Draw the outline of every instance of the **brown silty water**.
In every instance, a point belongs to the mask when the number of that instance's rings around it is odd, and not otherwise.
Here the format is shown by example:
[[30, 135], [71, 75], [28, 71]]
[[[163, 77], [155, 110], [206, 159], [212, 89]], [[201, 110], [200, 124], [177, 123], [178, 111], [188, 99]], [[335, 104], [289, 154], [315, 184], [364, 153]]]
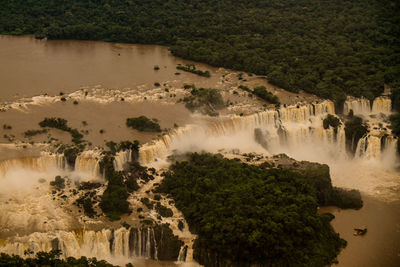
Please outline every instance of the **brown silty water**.
[[[125, 124], [126, 118], [143, 115], [158, 119], [162, 129], [172, 129], [175, 124], [181, 126], [205, 121], [202, 116], [192, 114], [181, 104], [177, 104], [178, 100], [189, 93], [182, 88], [184, 84], [194, 84], [198, 87], [211, 87], [220, 89], [225, 101], [233, 104], [222, 110], [220, 114], [251, 114], [265, 109], [263, 102], [236, 88], [240, 83], [251, 87], [263, 85], [279, 97], [282, 104], [292, 104], [301, 101], [309, 102], [318, 99], [314, 96], [303, 93], [297, 95], [272, 86], [264, 78], [244, 76], [245, 81], [237, 79], [238, 72], [215, 68], [202, 64], [184, 60], [172, 56], [167, 48], [159, 46], [121, 44], [86, 41], [57, 41], [37, 40], [30, 36], [16, 37], [0, 36], [0, 109], [0, 143], [27, 142], [46, 142], [53, 138], [58, 142], [68, 143], [71, 139], [69, 135], [58, 130], [51, 130], [47, 133], [31, 138], [24, 138], [23, 131], [40, 128], [37, 123], [47, 117], [61, 117], [67, 119], [70, 126], [84, 132], [84, 139], [96, 146], [104, 146], [105, 141], [139, 140], [142, 144], [158, 137], [160, 133], [143, 133], [127, 128]], [[398, 266], [400, 255], [399, 240], [399, 206], [366, 197], [365, 206], [361, 211], [347, 211], [331, 210], [337, 217], [332, 223], [335, 229], [349, 242], [348, 246], [339, 256], [339, 266]], [[3, 146], [0, 151], [0, 159], [39, 155], [40, 149], [25, 149], [21, 146], [16, 150], [10, 147]], [[211, 79], [176, 70], [176, 64], [195, 64], [200, 69], [211, 71]], [[364, 238], [352, 237], [352, 228], [360, 223], [371, 228]], [[135, 263], [135, 266], [175, 266], [175, 263], [146, 260]], [[64, 94], [65, 102], [60, 101], [60, 92]], [[2, 125], [10, 125], [13, 129], [4, 129]], [[156, 87], [154, 82], [159, 82], [162, 86]], [[159, 66], [161, 70], [154, 70], [155, 65]], [[82, 122], [87, 121], [86, 127]]]

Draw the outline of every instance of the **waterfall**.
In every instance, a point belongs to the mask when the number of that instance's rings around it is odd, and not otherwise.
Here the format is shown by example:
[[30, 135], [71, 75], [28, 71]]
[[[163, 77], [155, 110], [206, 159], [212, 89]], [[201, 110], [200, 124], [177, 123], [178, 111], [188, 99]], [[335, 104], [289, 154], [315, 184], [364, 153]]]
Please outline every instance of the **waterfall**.
[[355, 99], [353, 98], [349, 98], [345, 101], [344, 105], [344, 109], [343, 111], [345, 115], [348, 115], [351, 109], [355, 115], [358, 114], [368, 114], [371, 112], [371, 108], [370, 101], [367, 99], [362, 97], [362, 98]]
[[128, 149], [128, 150], [117, 152], [114, 159], [113, 165], [115, 170], [118, 171], [123, 171], [126, 164], [132, 161], [132, 150]]
[[[36, 157], [22, 157], [0, 161], [0, 177], [4, 176], [7, 172], [13, 169], [26, 169], [35, 171], [40, 172], [47, 172], [50, 170], [68, 170], [67, 166], [68, 166], [63, 154], [57, 154], [46, 152], [41, 152], [40, 156]], [[75, 161], [74, 170], [80, 173], [88, 173], [90, 177], [95, 178], [100, 176], [100, 167], [99, 163], [101, 158], [100, 151], [90, 150], [89, 151], [85, 151], [78, 155]]]
[[82, 173], [87, 173], [93, 178], [100, 177], [100, 164], [101, 155], [99, 151], [95, 150], [87, 150], [89, 151], [84, 151], [77, 156], [75, 162], [74, 170], [77, 172]]
[[344, 114], [346, 115], [352, 110], [355, 115], [365, 115], [382, 113], [387, 114], [391, 112], [392, 107], [391, 103], [391, 99], [387, 97], [378, 97], [373, 100], [372, 105], [372, 109], [371, 107], [371, 103], [368, 99], [362, 98], [357, 99], [353, 98], [349, 98], [345, 101], [344, 106]]
[[195, 131], [195, 129], [200, 128], [193, 125], [188, 125], [188, 126], [172, 130], [172, 132], [168, 134], [163, 136], [159, 139], [146, 144], [141, 147], [139, 153], [139, 159], [141, 164], [146, 164], [151, 162], [160, 157], [162, 157], [168, 154], [171, 146], [172, 142], [179, 140], [181, 136], [183, 136]]
[[24, 256], [24, 251], [31, 250], [35, 253], [41, 251], [49, 251], [52, 249], [60, 249], [62, 253], [62, 257], [74, 257], [78, 258], [82, 256], [93, 257], [107, 260], [113, 257], [126, 259], [138, 257], [157, 259], [156, 243], [154, 229], [150, 227], [137, 229], [133, 228], [126, 229], [122, 227], [115, 230], [105, 229], [98, 231], [86, 230], [82, 229], [73, 231], [59, 231], [43, 233], [41, 232], [36, 232], [26, 236], [16, 236], [9, 239], [3, 239], [0, 245], [0, 252]]
[[379, 113], [390, 113], [392, 109], [391, 100], [390, 98], [384, 97], [376, 97], [378, 98], [374, 99], [372, 107], [372, 113], [376, 114]]
[[[224, 144], [233, 149], [238, 147], [231, 147], [242, 145], [244, 140], [248, 140], [247, 144], [250, 144], [257, 134], [257, 143], [268, 149], [269, 154], [286, 153], [309, 160], [318, 160], [320, 155], [325, 157], [338, 158], [348, 158], [346, 147], [345, 127], [343, 122], [335, 129], [331, 126], [324, 130], [322, 122], [327, 114], [335, 114], [334, 105], [330, 100], [319, 103], [307, 104], [300, 104], [281, 108], [277, 110], [268, 110], [247, 116], [233, 116], [221, 117], [204, 126], [198, 125], [191, 125], [174, 130], [161, 138], [141, 147], [139, 154], [141, 164], [147, 164], [153, 161], [166, 156], [175, 149], [180, 150], [184, 147], [188, 151], [198, 151], [192, 147], [199, 143], [203, 149], [207, 150], [207, 142], [214, 137], [214, 142], [208, 146], [223, 149]], [[381, 160], [382, 156], [388, 148], [382, 140], [384, 134], [390, 135], [390, 132], [383, 127], [377, 127], [370, 121], [369, 128], [373, 131], [361, 139], [357, 145], [356, 158], [376, 159]], [[369, 100], [363, 98], [345, 101], [345, 112], [351, 109], [357, 113], [372, 114]], [[383, 112], [390, 110], [390, 99], [382, 97], [376, 99], [373, 110]], [[241, 136], [224, 143], [222, 137], [230, 137], [241, 134]], [[391, 137], [389, 146], [394, 147], [398, 140]], [[297, 152], [293, 155], [292, 151]]]
[[28, 169], [40, 172], [45, 172], [51, 169], [64, 169], [66, 166], [66, 162], [64, 156], [61, 154], [54, 154], [46, 152], [41, 152], [41, 155], [38, 157], [23, 157], [5, 160], [0, 162], [0, 177], [2, 177], [10, 170], [20, 168], [24, 169]]
[[[278, 110], [269, 110], [243, 117], [239, 116], [222, 117], [204, 127], [196, 125], [189, 125], [185, 127], [176, 129], [157, 140], [144, 145], [140, 148], [139, 155], [141, 164], [147, 164], [159, 158], [164, 157], [170, 153], [174, 144], [191, 136], [191, 139], [199, 138], [197, 134], [201, 133], [206, 136], [211, 136], [215, 137], [229, 135], [242, 131], [252, 131], [256, 128], [260, 128], [268, 132], [268, 136], [275, 140], [269, 140], [277, 146], [277, 141], [279, 137], [278, 131], [283, 131], [287, 133], [291, 142], [300, 142], [303, 138], [310, 139], [314, 134], [320, 135], [327, 139], [332, 139], [333, 134], [327, 134], [318, 130], [314, 131], [322, 125], [320, 117], [329, 114], [334, 114], [334, 104], [330, 101], [324, 101], [320, 103], [297, 105], [282, 107]], [[343, 136], [339, 139], [344, 141], [344, 132], [340, 131]]]

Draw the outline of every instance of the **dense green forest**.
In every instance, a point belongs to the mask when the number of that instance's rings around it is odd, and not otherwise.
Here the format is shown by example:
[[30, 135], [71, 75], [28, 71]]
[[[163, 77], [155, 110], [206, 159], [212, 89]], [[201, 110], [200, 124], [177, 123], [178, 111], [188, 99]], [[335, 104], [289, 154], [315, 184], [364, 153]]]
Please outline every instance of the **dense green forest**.
[[320, 176], [327, 172], [325, 167], [312, 170], [313, 176], [308, 177], [297, 171], [272, 168], [265, 168], [223, 158], [219, 155], [199, 154], [188, 154], [188, 161], [178, 162], [171, 166], [158, 190], [160, 192], [170, 194], [175, 201], [177, 208], [183, 212], [191, 230], [198, 235], [195, 245], [194, 255], [196, 260], [207, 266], [250, 266], [254, 264], [264, 266], [328, 266], [346, 243], [333, 230], [329, 223], [333, 216], [328, 214], [322, 215], [317, 213], [318, 202], [325, 202], [325, 191], [332, 189], [331, 183], [319, 182]]
[[400, 109], [399, 54], [400, 16], [399, 1], [393, 0], [234, 0], [155, 0], [151, 1], [115, 0], [37, 0], [33, 1], [19, 0], [0, 0], [0, 34], [25, 34], [32, 33], [54, 39], [85, 39], [136, 43], [167, 44], [175, 55], [211, 64], [267, 76], [270, 82], [291, 91], [303, 90], [341, 102], [346, 94], [357, 96], [364, 96], [370, 99], [382, 92], [384, 82], [392, 86], [395, 108]]

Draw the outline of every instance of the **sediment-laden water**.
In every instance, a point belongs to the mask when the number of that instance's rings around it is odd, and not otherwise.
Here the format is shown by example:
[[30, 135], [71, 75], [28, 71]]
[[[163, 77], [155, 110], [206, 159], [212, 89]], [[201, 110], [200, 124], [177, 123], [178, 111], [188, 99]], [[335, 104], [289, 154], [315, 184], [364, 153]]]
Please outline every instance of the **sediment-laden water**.
[[[106, 142], [138, 139], [142, 142], [139, 159], [143, 165], [167, 167], [167, 156], [178, 152], [203, 151], [230, 153], [255, 152], [271, 155], [283, 152], [296, 159], [328, 163], [331, 169], [332, 181], [335, 186], [359, 189], [366, 200], [362, 211], [347, 211], [331, 210], [337, 217], [332, 224], [350, 244], [339, 256], [339, 266], [379, 266], [379, 262], [387, 266], [397, 266], [399, 252], [399, 239], [397, 234], [399, 230], [400, 214], [398, 205], [392, 204], [400, 200], [400, 176], [395, 148], [398, 140], [391, 135], [387, 120], [391, 110], [391, 101], [385, 96], [373, 100], [350, 98], [344, 104], [344, 115], [352, 111], [367, 123], [369, 132], [358, 141], [354, 156], [347, 153], [343, 117], [339, 117], [342, 123], [337, 129], [323, 127], [323, 120], [329, 114], [335, 114], [334, 103], [306, 96], [301, 98], [275, 90], [285, 104], [278, 109], [270, 107], [266, 108], [246, 94], [232, 94], [238, 87], [230, 77], [237, 75], [198, 64], [215, 74], [211, 80], [188, 74], [176, 75], [176, 64], [188, 62], [171, 56], [166, 48], [157, 46], [127, 45], [98, 42], [36, 40], [32, 37], [16, 37], [0, 36], [0, 61], [7, 64], [0, 64], [0, 93], [1, 109], [0, 118], [4, 124], [14, 126], [10, 130], [3, 128], [3, 142], [15, 142], [20, 144], [1, 144], [0, 149], [0, 251], [22, 255], [27, 248], [35, 251], [60, 248], [65, 256], [94, 256], [118, 262], [133, 261], [136, 266], [172, 266], [176, 263], [151, 261], [158, 258], [153, 228], [125, 228], [113, 225], [104, 226], [98, 221], [79, 217], [77, 210], [69, 209], [71, 203], [51, 194], [49, 183], [57, 175], [67, 177], [72, 189], [76, 181], [105, 181], [99, 165], [102, 154], [94, 146], [103, 146]], [[49, 144], [28, 145], [26, 141], [45, 142], [50, 136], [62, 142], [69, 142], [69, 135], [55, 130], [34, 139], [23, 139], [23, 131], [38, 128], [37, 123], [47, 116], [66, 117], [72, 126], [87, 132], [85, 137], [94, 144], [77, 157], [74, 166], [70, 166], [63, 156], [52, 151]], [[200, 86], [221, 88], [232, 104], [217, 119], [191, 114], [181, 105], [174, 104], [186, 93], [182, 84], [195, 83]], [[178, 257], [182, 261], [192, 259], [193, 235], [186, 229], [180, 232], [176, 223], [183, 217], [167, 198], [161, 201], [175, 212], [171, 219], [162, 219], [162, 223], [170, 223], [173, 231], [184, 243]], [[125, 118], [143, 115], [159, 119], [161, 126], [167, 130], [159, 134], [144, 134], [125, 128]], [[113, 165], [117, 171], [123, 170], [132, 159], [131, 151], [117, 152]], [[135, 206], [160, 178], [142, 186], [129, 201]], [[351, 236], [351, 229], [361, 223], [372, 227], [364, 239]], [[152, 84], [156, 81], [166, 85], [158, 89]], [[64, 92], [67, 102], [60, 101], [60, 91]], [[155, 64], [161, 66], [158, 72], [153, 69]], [[379, 257], [386, 257], [380, 262]]]

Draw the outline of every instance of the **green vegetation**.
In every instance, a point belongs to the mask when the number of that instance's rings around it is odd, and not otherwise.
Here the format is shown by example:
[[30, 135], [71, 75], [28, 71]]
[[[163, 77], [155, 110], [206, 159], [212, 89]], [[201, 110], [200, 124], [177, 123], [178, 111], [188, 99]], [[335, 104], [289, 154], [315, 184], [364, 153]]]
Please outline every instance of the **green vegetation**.
[[184, 58], [208, 63], [212, 65], [235, 69], [267, 76], [271, 83], [291, 91], [303, 90], [320, 96], [334, 99], [339, 102], [344, 100], [344, 95], [364, 96], [370, 99], [382, 92], [384, 82], [392, 87], [393, 93], [394, 107], [400, 111], [400, 74], [398, 49], [399, 45], [399, 2], [392, 0], [361, 0], [355, 1], [337, 0], [321, 3], [317, 0], [260, 0], [227, 0], [223, 1], [207, 0], [180, 1], [176, 0], [160, 1], [140, 1], [134, 3], [128, 0], [102, 1], [71, 0], [60, 5], [57, 1], [36, 0], [28, 3], [22, 0], [6, 1], [0, 8], [0, 34], [34, 34], [52, 39], [86, 39], [138, 43], [147, 43], [169, 45], [173, 54]]
[[153, 209], [154, 205], [154, 203], [149, 200], [149, 199], [145, 197], [146, 198], [141, 198], [141, 202], [150, 210]]
[[260, 98], [264, 100], [273, 104], [279, 105], [280, 103], [278, 97], [274, 95], [266, 90], [266, 87], [262, 86], [259, 86], [254, 88], [253, 93]]
[[78, 189], [81, 190], [91, 190], [101, 187], [102, 184], [101, 183], [93, 182], [81, 182], [79, 185]]
[[222, 109], [225, 105], [221, 94], [217, 89], [207, 88], [201, 88], [197, 89], [194, 85], [189, 85], [191, 86], [186, 88], [192, 88], [190, 96], [186, 97], [182, 100], [185, 104], [185, 107], [192, 111], [192, 112], [196, 111], [200, 111], [201, 113], [206, 114], [212, 116], [218, 116], [217, 110]]
[[153, 119], [151, 120], [148, 118], [144, 116], [139, 116], [141, 117], [132, 118], [128, 118], [126, 121], [127, 128], [128, 127], [130, 127], [139, 131], [150, 132], [161, 132], [161, 130], [160, 126], [157, 121], [158, 120]]
[[[112, 267], [115, 265], [112, 265], [103, 260], [99, 261], [95, 258], [90, 258], [82, 257], [78, 259], [69, 256], [66, 260], [58, 258], [62, 255], [60, 250], [52, 250], [49, 252], [37, 252], [34, 257], [23, 258], [19, 256], [15, 255], [11, 256], [4, 253], [0, 253], [0, 266], [17, 267], [22, 266], [26, 267], [49, 266], [66, 267], [79, 266], [102, 267]], [[25, 255], [32, 254], [34, 253], [30, 251], [26, 251]], [[126, 266], [132, 266], [127, 264]]]
[[177, 67], [175, 67], [179, 70], [182, 70], [188, 72], [204, 77], [209, 77], [211, 76], [209, 71], [204, 71], [196, 69], [196, 66], [193, 64], [187, 64], [184, 66], [183, 66], [180, 64], [179, 63]]
[[64, 156], [67, 162], [70, 166], [75, 166], [75, 163], [76, 159], [80, 152], [83, 150], [77, 147], [69, 147], [65, 149], [64, 150]]
[[157, 252], [158, 260], [176, 261], [179, 255], [180, 248], [182, 247], [183, 243], [178, 237], [174, 235], [168, 224], [162, 224], [154, 226], [154, 237], [157, 244]]
[[113, 165], [114, 157], [109, 155], [105, 155], [100, 163], [101, 170], [103, 171], [108, 182], [107, 187], [103, 194], [101, 198], [100, 207], [105, 214], [112, 220], [119, 220], [121, 215], [126, 213], [130, 213], [129, 204], [127, 201], [129, 195], [128, 190], [124, 183], [124, 179], [122, 173], [115, 171]]
[[184, 227], [184, 223], [180, 220], [179, 219], [178, 225], [178, 229], [181, 231], [183, 231]]
[[353, 116], [348, 118], [348, 119], [345, 123], [345, 128], [346, 144], [347, 150], [353, 154], [353, 156], [356, 151], [357, 145], [359, 140], [368, 132], [368, 128], [363, 122], [362, 118], [355, 116]]
[[136, 162], [131, 162], [125, 171], [115, 171], [113, 164], [115, 153], [122, 150], [131, 149], [133, 161], [137, 159], [139, 144], [136, 140], [133, 143], [129, 141], [124, 141], [119, 144], [116, 144], [112, 142], [107, 143], [110, 150], [105, 152], [103, 158], [100, 163], [101, 172], [104, 174], [108, 182], [107, 187], [103, 194], [99, 205], [103, 212], [112, 220], [119, 220], [121, 215], [127, 213], [131, 212], [127, 199], [130, 193], [138, 189], [137, 179], [144, 177], [144, 179], [148, 176], [146, 168], [141, 166]]
[[340, 119], [333, 115], [329, 114], [328, 114], [326, 118], [323, 121], [323, 128], [325, 129], [329, 129], [327, 128], [332, 127], [334, 128], [334, 132], [336, 135], [338, 131], [338, 127], [342, 124], [341, 123]]
[[251, 266], [251, 264], [269, 266], [325, 266], [332, 263], [342, 247], [346, 244], [333, 230], [330, 225], [331, 215], [321, 215], [317, 213], [318, 200], [316, 188], [301, 173], [283, 169], [266, 169], [232, 160], [224, 159], [220, 156], [207, 154], [200, 155], [195, 153], [188, 156], [190, 160], [173, 164], [168, 172], [164, 173], [165, 178], [159, 188], [159, 192], [170, 194], [173, 198], [178, 209], [182, 211], [192, 231], [199, 235], [195, 243], [195, 259], [207, 266], [224, 266], [224, 262], [235, 266]]
[[72, 140], [73, 143], [78, 144], [82, 143], [82, 140], [83, 136], [77, 129], [69, 128], [67, 124], [67, 120], [60, 118], [50, 117], [52, 118], [45, 118], [43, 121], [39, 122], [39, 126], [45, 128], [43, 127], [55, 128], [63, 131], [68, 132], [71, 134]]
[[91, 218], [92, 218], [96, 215], [97, 215], [94, 209], [93, 210], [93, 205], [94, 203], [91, 198], [91, 192], [87, 192], [87, 193], [83, 195], [75, 201], [78, 206], [83, 208], [85, 215], [86, 215]]
[[250, 93], [254, 93], [253, 92], [249, 87], [243, 85], [239, 85], [238, 89], [239, 88], [243, 90]]
[[51, 117], [53, 118], [45, 118], [43, 121], [39, 122], [39, 126], [41, 127], [45, 127], [54, 128], [65, 131], [69, 131], [70, 129], [67, 125], [67, 120], [61, 118], [57, 118]]
[[[392, 131], [395, 136], [400, 139], [400, 113], [396, 113], [392, 115], [391, 115], [390, 119], [391, 123], [391, 127]], [[400, 141], [398, 141], [397, 144], [398, 145], [397, 149], [399, 154], [400, 154]]]
[[136, 140], [132, 141], [134, 142], [128, 141], [121, 141], [120, 143], [116, 143], [112, 141], [107, 142], [106, 145], [108, 148], [110, 153], [113, 155], [120, 151], [132, 150], [132, 151], [134, 154], [133, 156], [137, 157], [137, 154], [134, 153], [137, 152], [139, 149], [139, 142]]
[[164, 206], [159, 203], [157, 203], [155, 207], [156, 210], [158, 214], [162, 216], [163, 217], [172, 217], [173, 215], [173, 211], [171, 209]]
[[32, 137], [39, 134], [47, 133], [48, 131], [47, 129], [44, 129], [40, 130], [28, 130], [24, 132], [24, 134], [25, 138]]
[[65, 188], [65, 179], [60, 176], [56, 176], [54, 181], [52, 181], [51, 180], [50, 185], [54, 187], [58, 190], [61, 190]]
[[[293, 165], [282, 167], [284, 168], [300, 174], [307, 179], [304, 181], [308, 183], [316, 190], [316, 195], [318, 202], [318, 206], [336, 206], [343, 209], [360, 209], [363, 205], [360, 192], [356, 190], [347, 190], [335, 187], [333, 187], [331, 182], [329, 166], [325, 164], [314, 163], [303, 161]], [[261, 167], [269, 169], [271, 166], [267, 163], [266, 165], [262, 164]]]

